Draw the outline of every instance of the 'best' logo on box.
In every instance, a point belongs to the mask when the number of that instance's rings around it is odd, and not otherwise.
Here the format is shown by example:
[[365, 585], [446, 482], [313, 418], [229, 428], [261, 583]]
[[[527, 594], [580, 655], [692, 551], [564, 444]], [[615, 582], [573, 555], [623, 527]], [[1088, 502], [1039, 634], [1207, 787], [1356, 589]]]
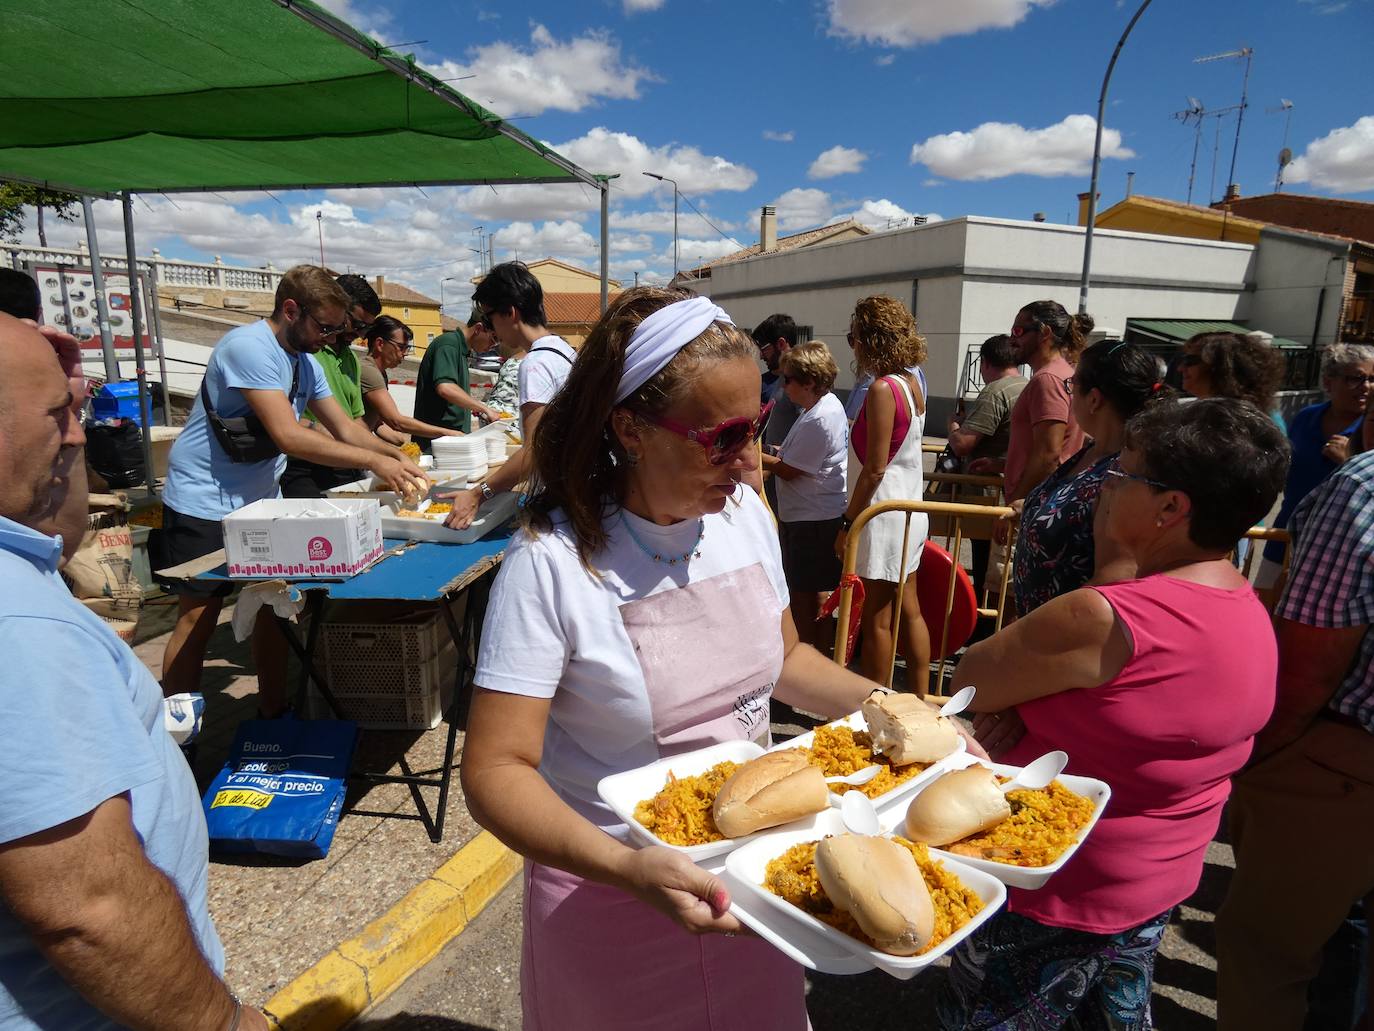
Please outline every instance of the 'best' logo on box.
[[310, 539], [307, 545], [308, 560], [313, 561], [324, 561], [332, 556], [332, 546], [328, 538], [316, 536]]

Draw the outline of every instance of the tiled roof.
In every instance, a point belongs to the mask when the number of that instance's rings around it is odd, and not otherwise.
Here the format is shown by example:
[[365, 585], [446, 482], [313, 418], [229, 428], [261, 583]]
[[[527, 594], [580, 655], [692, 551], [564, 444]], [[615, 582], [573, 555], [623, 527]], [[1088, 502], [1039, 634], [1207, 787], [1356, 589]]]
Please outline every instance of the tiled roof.
[[439, 301], [401, 284], [391, 282], [383, 280], [379, 283], [374, 280], [373, 285], [379, 297], [383, 301], [410, 305], [440, 307]]
[[[775, 249], [767, 253], [772, 253], [805, 247], [820, 243], [832, 237], [852, 229], [863, 235], [867, 235], [873, 232], [871, 228], [851, 218], [844, 221], [777, 238]], [[706, 263], [696, 269], [684, 270], [683, 275], [691, 275], [706, 272], [716, 266], [732, 263], [763, 253], [759, 244], [755, 244]]]
[[[549, 325], [592, 324], [598, 319], [601, 313], [599, 293], [563, 292], [545, 292], [544, 297], [545, 311]], [[619, 291], [611, 291], [608, 295], [608, 300], [615, 297]]]

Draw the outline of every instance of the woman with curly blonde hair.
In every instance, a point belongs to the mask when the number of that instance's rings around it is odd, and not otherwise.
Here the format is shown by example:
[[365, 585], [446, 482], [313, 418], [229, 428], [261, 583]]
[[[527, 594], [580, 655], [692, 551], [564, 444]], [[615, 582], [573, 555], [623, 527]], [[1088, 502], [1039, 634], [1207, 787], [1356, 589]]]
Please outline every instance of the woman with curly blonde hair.
[[[918, 500], [923, 493], [922, 440], [926, 409], [925, 393], [910, 369], [925, 362], [928, 351], [910, 311], [896, 299], [880, 295], [862, 299], [853, 312], [848, 338], [858, 369], [876, 377], [851, 431], [851, 442], [862, 465], [835, 541], [836, 553], [843, 556], [851, 523], [868, 507], [884, 500]], [[889, 513], [872, 519], [862, 530], [855, 571], [863, 582], [864, 596], [861, 625], [863, 647], [859, 671], [870, 679], [885, 683], [894, 647], [906, 658], [909, 689], [924, 693], [928, 682], [930, 654], [929, 634], [919, 606], [914, 575], [928, 532], [928, 518], [922, 514], [911, 516], [905, 565], [901, 557], [907, 517], [902, 513]], [[901, 626], [894, 625], [893, 608], [899, 589], [902, 593]]]

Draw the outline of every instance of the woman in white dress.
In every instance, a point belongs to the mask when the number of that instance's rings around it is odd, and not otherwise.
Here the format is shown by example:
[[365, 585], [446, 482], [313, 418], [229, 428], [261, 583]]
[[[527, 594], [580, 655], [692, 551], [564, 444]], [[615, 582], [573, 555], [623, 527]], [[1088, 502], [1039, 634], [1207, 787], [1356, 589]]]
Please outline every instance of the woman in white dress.
[[[910, 369], [925, 363], [927, 344], [917, 331], [914, 317], [900, 301], [881, 295], [862, 299], [853, 312], [848, 339], [859, 371], [871, 373], [875, 378], [852, 429], [851, 440], [862, 467], [850, 497], [834, 547], [842, 557], [852, 521], [870, 506], [886, 500], [919, 500], [923, 492], [922, 441], [926, 409], [925, 393]], [[923, 514], [911, 515], [905, 568], [901, 560], [906, 513], [887, 513], [869, 521], [862, 530], [855, 571], [863, 582], [861, 674], [885, 684], [894, 643], [907, 661], [908, 689], [924, 693], [928, 684], [930, 653], [929, 633], [919, 607], [914, 574], [928, 533], [928, 518]], [[898, 589], [903, 590], [900, 626], [893, 627], [893, 606]]]

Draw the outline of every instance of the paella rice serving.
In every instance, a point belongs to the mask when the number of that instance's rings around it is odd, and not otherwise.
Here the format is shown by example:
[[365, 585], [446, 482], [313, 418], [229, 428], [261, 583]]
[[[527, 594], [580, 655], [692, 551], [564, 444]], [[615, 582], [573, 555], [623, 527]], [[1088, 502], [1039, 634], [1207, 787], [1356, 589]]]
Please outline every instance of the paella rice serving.
[[831, 785], [831, 790], [840, 794], [852, 790], [861, 791], [870, 798], [876, 798], [928, 769], [928, 764], [915, 763], [899, 767], [894, 767], [885, 756], [873, 754], [872, 740], [866, 731], [857, 731], [847, 725], [824, 725], [815, 729], [810, 750], [813, 764], [820, 766], [827, 777], [848, 775], [876, 764], [882, 768], [872, 781], [860, 786], [837, 784]]
[[946, 846], [944, 850], [957, 854], [1022, 867], [1041, 867], [1054, 862], [1077, 841], [1079, 832], [1088, 824], [1095, 808], [1092, 801], [1074, 792], [1056, 780], [1043, 790], [1014, 790], [1005, 795], [1012, 811], [1011, 816], [991, 829]]
[[[860, 929], [857, 922], [849, 913], [834, 906], [822, 888], [815, 866], [816, 840], [795, 845], [769, 862], [766, 867], [765, 886], [769, 891], [812, 916], [873, 948], [876, 943]], [[973, 918], [983, 907], [983, 900], [938, 860], [931, 858], [925, 845], [910, 842], [895, 835], [892, 840], [908, 849], [914, 858], [929, 891], [935, 914], [934, 932], [924, 951], [933, 949]]]
[[722, 761], [703, 773], [679, 778], [670, 773], [665, 787], [652, 797], [637, 803], [634, 814], [635, 820], [666, 843], [679, 846], [693, 846], [724, 840], [725, 836], [717, 828], [711, 809], [724, 782], [739, 768], [735, 762]]

